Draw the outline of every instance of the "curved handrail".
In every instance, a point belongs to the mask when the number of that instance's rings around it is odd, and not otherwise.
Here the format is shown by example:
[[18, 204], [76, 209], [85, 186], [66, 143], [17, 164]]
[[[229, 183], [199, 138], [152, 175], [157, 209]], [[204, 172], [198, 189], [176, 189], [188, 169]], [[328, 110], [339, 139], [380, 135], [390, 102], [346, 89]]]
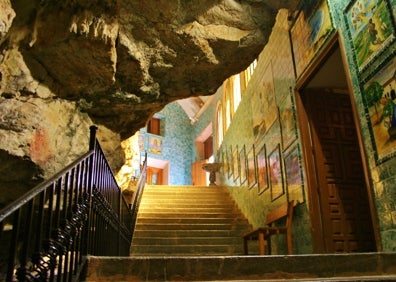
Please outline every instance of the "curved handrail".
[[133, 232], [135, 228], [137, 218], [137, 214], [139, 209], [141, 199], [147, 179], [147, 153], [146, 151], [143, 164], [141, 168], [141, 172], [137, 186], [136, 192], [135, 192], [133, 196], [131, 209], [132, 217], [132, 238], [133, 236]]

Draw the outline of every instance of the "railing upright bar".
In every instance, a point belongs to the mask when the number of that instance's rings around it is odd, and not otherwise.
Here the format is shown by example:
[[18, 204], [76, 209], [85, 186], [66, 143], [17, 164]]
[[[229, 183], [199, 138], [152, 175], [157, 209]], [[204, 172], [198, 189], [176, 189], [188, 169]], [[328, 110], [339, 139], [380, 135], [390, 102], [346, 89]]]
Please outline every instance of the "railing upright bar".
[[[96, 154], [92, 153], [86, 161], [88, 162], [87, 171], [87, 177], [86, 196], [88, 199], [87, 203], [88, 207], [88, 221], [86, 226], [85, 226], [83, 243], [82, 256], [88, 255], [88, 251], [93, 249], [93, 241], [94, 225], [95, 213], [93, 212], [92, 201], [92, 197], [94, 182], [95, 160], [95, 155]], [[96, 138], [96, 132], [98, 128], [95, 125], [90, 126], [89, 147], [90, 152], [95, 152]]]
[[[122, 202], [123, 198], [122, 196], [121, 189], [119, 189], [118, 194], [118, 199], [117, 204], [118, 202], [118, 219], [119, 217], [118, 226], [118, 234], [122, 234], [122, 226], [123, 222], [122, 211]], [[122, 252], [122, 240], [121, 236], [118, 236], [118, 248], [117, 255], [120, 256]]]
[[60, 221], [61, 221], [65, 220], [67, 215], [68, 209], [68, 208], [69, 190], [67, 189], [69, 186], [69, 179], [70, 171], [69, 171], [64, 174], [63, 198], [63, 214], [60, 214]]
[[27, 274], [28, 252], [31, 234], [32, 225], [33, 217], [33, 199], [27, 203], [26, 208], [26, 212], [25, 217], [26, 218], [20, 219], [24, 221], [23, 229], [24, 228], [23, 233], [21, 233], [22, 239], [22, 243], [21, 250], [19, 253], [19, 259], [20, 265], [18, 269], [17, 270], [17, 276], [19, 280], [23, 280], [26, 276]]
[[80, 180], [81, 174], [81, 163], [80, 163], [76, 166], [75, 183], [75, 200], [75, 204], [78, 204], [81, 193], [81, 185]]
[[59, 222], [60, 213], [61, 205], [59, 204], [60, 200], [60, 195], [57, 194], [58, 188], [58, 181], [55, 181], [46, 187], [48, 188], [42, 192], [44, 194], [43, 213], [43, 225], [45, 225], [43, 229], [43, 238], [44, 242], [47, 242], [51, 236], [51, 230], [56, 223]]
[[89, 149], [90, 151], [95, 149], [96, 141], [96, 134], [98, 127], [94, 125], [93, 125], [91, 126], [90, 127], [90, 134], [89, 145]]
[[21, 211], [19, 209], [15, 211], [15, 212], [12, 219], [12, 235], [10, 245], [8, 260], [8, 267], [6, 277], [6, 281], [13, 281], [13, 276], [14, 272], [15, 262], [17, 255], [17, 243], [19, 235], [20, 215]]
[[[58, 228], [60, 224], [61, 218], [61, 210], [65, 211], [67, 197], [66, 196], [68, 195], [63, 195], [63, 197], [62, 197], [62, 193], [66, 194], [66, 189], [62, 189], [62, 186], [64, 182], [64, 177], [61, 177], [55, 182], [51, 185], [50, 193], [49, 208], [50, 209], [49, 214], [49, 218], [48, 222], [50, 223], [52, 227]], [[54, 194], [56, 195], [55, 206], [55, 214], [51, 212], [54, 207]], [[64, 199], [63, 203], [61, 198], [64, 198]], [[50, 238], [49, 235], [48, 238]]]
[[68, 206], [68, 216], [70, 216], [72, 214], [73, 210], [72, 210], [74, 205], [76, 202], [76, 182], [75, 184], [76, 176], [76, 170], [78, 165], [73, 168], [72, 169], [70, 175], [70, 196]]
[[[62, 188], [67, 182], [65, 175], [61, 177], [56, 181], [52, 182], [50, 186], [50, 192], [48, 216], [48, 222], [50, 225], [48, 229], [48, 233], [47, 242], [48, 248], [50, 248], [51, 242], [51, 237], [60, 226], [61, 219], [63, 220], [61, 212], [65, 213], [66, 208], [67, 194], [67, 190]], [[50, 273], [50, 281], [53, 281], [56, 277], [58, 282], [62, 277], [62, 273], [61, 271], [63, 263], [63, 257], [61, 254], [58, 259], [58, 267], [51, 268]], [[56, 276], [56, 268], [58, 274]], [[56, 211], [52, 212], [53, 208]], [[68, 175], [68, 173], [65, 174]]]
[[38, 261], [40, 258], [40, 254], [42, 239], [43, 228], [44, 224], [45, 211], [44, 210], [46, 194], [46, 190], [45, 190], [40, 193], [38, 206], [37, 207], [38, 212], [36, 218], [37, 222], [36, 226], [38, 227], [36, 230], [35, 234], [34, 247], [34, 251], [32, 259], [34, 263], [38, 263]]

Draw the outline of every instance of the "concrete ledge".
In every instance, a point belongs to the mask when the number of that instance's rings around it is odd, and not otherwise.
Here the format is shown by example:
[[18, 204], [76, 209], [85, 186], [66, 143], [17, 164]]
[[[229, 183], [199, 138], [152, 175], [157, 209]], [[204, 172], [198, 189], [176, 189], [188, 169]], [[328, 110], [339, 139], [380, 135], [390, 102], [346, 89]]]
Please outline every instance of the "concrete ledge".
[[167, 257], [88, 257], [87, 272], [83, 281], [185, 281], [258, 280], [263, 281], [268, 280], [289, 279], [310, 281], [321, 280], [343, 281], [370, 280], [396, 281], [396, 253], [358, 253], [354, 254], [301, 255], [275, 256], [201, 256]]

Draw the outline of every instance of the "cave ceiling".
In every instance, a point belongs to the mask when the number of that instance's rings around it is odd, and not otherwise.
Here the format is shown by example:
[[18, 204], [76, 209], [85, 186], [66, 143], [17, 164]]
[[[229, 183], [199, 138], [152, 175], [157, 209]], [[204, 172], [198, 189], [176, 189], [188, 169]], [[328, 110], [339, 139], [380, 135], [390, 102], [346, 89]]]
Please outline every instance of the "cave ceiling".
[[[256, 58], [267, 42], [279, 10], [285, 8], [291, 10], [295, 8], [297, 1], [231, 0], [214, 1], [204, 0], [190, 1], [149, 0], [143, 1], [88, 0], [74, 1], [54, 1], [0, 0], [3, 10], [0, 42], [3, 49], [16, 48], [22, 55], [31, 75], [50, 89], [57, 98], [77, 102], [82, 110], [89, 114], [93, 121], [103, 125], [126, 137], [133, 131], [143, 126], [150, 115], [160, 110], [168, 103], [180, 99], [212, 95], [226, 78], [244, 69]], [[182, 106], [189, 116], [195, 114], [204, 98], [194, 98]]]

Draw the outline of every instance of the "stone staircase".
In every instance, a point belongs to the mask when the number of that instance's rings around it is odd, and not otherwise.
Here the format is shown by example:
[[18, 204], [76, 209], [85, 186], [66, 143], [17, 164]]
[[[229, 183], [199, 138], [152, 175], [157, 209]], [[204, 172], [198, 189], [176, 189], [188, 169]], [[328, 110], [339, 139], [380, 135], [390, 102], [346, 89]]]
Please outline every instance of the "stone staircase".
[[348, 281], [396, 281], [396, 253], [321, 254], [260, 256], [256, 255], [242, 255], [242, 234], [251, 227], [235, 206], [226, 189], [222, 187], [182, 187], [148, 186], [144, 192], [138, 217], [130, 257], [105, 257], [89, 256], [86, 261], [86, 266], [80, 277], [80, 281], [208, 281]]
[[239, 255], [243, 254], [242, 234], [248, 231], [251, 227], [230, 196], [226, 188], [215, 186], [206, 187], [194, 186], [156, 186], [146, 186], [141, 202], [131, 248], [131, 256], [173, 256], [232, 255]]

